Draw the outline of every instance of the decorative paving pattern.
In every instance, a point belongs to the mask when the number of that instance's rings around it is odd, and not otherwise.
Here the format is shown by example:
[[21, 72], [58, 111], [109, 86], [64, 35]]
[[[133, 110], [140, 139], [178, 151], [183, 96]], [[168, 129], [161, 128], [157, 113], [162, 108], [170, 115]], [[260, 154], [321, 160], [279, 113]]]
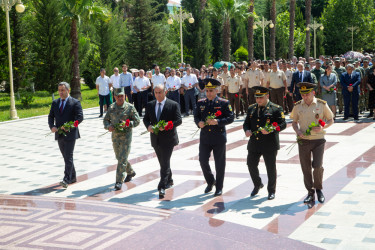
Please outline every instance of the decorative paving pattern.
[[[129, 248], [165, 248], [168, 241], [168, 247], [181, 248], [181, 243], [205, 242], [205, 247], [198, 243], [197, 248], [217, 248], [216, 240], [221, 239], [221, 249], [232, 248], [248, 249], [251, 243], [253, 248], [271, 248], [276, 242], [261, 239], [278, 239], [278, 247], [301, 249], [299, 242], [284, 241], [286, 237], [324, 248], [373, 249], [375, 245], [374, 221], [373, 200], [375, 193], [375, 144], [373, 140], [374, 123], [366, 119], [359, 123], [339, 121], [327, 130], [327, 140], [324, 161], [324, 191], [326, 203], [308, 207], [302, 201], [306, 195], [298, 155], [298, 146], [286, 150], [295, 140], [295, 135], [290, 125], [280, 134], [281, 148], [277, 157], [278, 181], [275, 201], [268, 201], [266, 187], [256, 197], [248, 198], [253, 186], [246, 166], [247, 144], [242, 128], [243, 119], [237, 120], [228, 127], [227, 163], [223, 197], [215, 197], [202, 193], [206, 185], [198, 161], [198, 134], [193, 139], [191, 134], [197, 129], [191, 117], [183, 119], [183, 125], [178, 128], [180, 143], [174, 150], [171, 163], [175, 186], [167, 191], [164, 199], [159, 200], [156, 188], [159, 180], [159, 165], [147, 136], [138, 136], [145, 128], [140, 126], [134, 130], [130, 161], [137, 174], [131, 182], [124, 184], [122, 190], [113, 191], [116, 165], [109, 134], [101, 138], [96, 137], [104, 132], [101, 119], [96, 118], [98, 114], [97, 109], [84, 110], [86, 120], [81, 125], [81, 139], [76, 142], [75, 162], [79, 181], [65, 190], [57, 184], [63, 173], [62, 158], [52, 137], [43, 137], [48, 130], [46, 117], [8, 123], [0, 123], [0, 145], [3, 161], [0, 179], [0, 248], [49, 248], [86, 249], [124, 247], [124, 241]], [[263, 183], [268, 184], [264, 161], [260, 161], [260, 171]], [[246, 240], [251, 233], [259, 242]], [[30, 126], [38, 128], [32, 133], [27, 132]], [[353, 232], [354, 236], [348, 239], [347, 235]], [[11, 194], [28, 196], [7, 196]], [[343, 216], [350, 219], [342, 221]], [[126, 240], [131, 235], [132, 241]]]

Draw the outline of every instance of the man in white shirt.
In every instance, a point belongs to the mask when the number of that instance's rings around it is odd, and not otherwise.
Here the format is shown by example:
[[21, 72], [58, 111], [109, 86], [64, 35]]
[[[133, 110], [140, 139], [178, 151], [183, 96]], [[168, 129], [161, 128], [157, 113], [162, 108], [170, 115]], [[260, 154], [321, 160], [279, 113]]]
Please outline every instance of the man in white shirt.
[[108, 108], [111, 103], [110, 102], [110, 94], [109, 92], [112, 85], [108, 76], [105, 75], [106, 72], [104, 68], [103, 67], [100, 71], [100, 75], [96, 80], [96, 88], [98, 91], [99, 100], [100, 108], [100, 113], [99, 117], [103, 117], [103, 113], [104, 99]]
[[176, 76], [175, 73], [176, 73], [175, 69], [171, 69], [171, 76], [168, 77], [166, 84], [166, 88], [168, 92], [168, 93], [167, 97], [172, 100], [180, 104], [180, 97], [179, 90], [181, 86], [181, 78]]
[[153, 88], [154, 90], [155, 88], [155, 87], [159, 85], [163, 85], [165, 86], [166, 81], [165, 77], [161, 72], [160, 74], [160, 70], [159, 66], [155, 66], [154, 71], [155, 69], [155, 74], [153, 75], [151, 80]]
[[142, 69], [140, 70], [139, 71], [139, 77], [136, 78], [134, 82], [134, 89], [136, 90], [137, 94], [137, 104], [138, 102], [137, 109], [140, 117], [142, 117], [142, 113], [143, 107], [146, 107], [148, 98], [148, 91], [147, 91], [151, 86], [150, 82], [148, 78], [144, 76], [145, 71]]
[[197, 85], [198, 81], [198, 80], [195, 74], [191, 74], [191, 68], [186, 68], [186, 75], [182, 78], [181, 83], [182, 88], [185, 90], [184, 100], [185, 102], [185, 116], [189, 116], [190, 103], [191, 101], [193, 111], [194, 111], [196, 107], [195, 90], [195, 86]]
[[112, 85], [114, 89], [120, 88], [120, 82], [119, 84], [120, 80], [119, 70], [116, 66], [114, 69], [114, 73], [110, 78], [110, 82]]

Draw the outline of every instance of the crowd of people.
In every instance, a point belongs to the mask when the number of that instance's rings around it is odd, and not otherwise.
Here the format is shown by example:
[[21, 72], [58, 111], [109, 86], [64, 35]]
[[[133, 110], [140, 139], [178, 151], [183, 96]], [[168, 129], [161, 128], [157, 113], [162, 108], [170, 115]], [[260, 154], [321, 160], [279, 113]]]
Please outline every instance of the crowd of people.
[[[236, 119], [245, 114], [249, 105], [256, 103], [251, 87], [258, 86], [267, 87], [270, 91], [270, 100], [281, 106], [286, 114], [290, 113], [296, 101], [302, 100], [297, 86], [298, 82], [310, 82], [317, 85], [316, 95], [327, 102], [335, 116], [344, 112], [344, 121], [351, 117], [359, 121], [359, 116], [368, 110], [368, 117], [374, 117], [375, 99], [375, 75], [374, 71], [375, 55], [367, 54], [361, 59], [347, 59], [341, 56], [312, 58], [306, 59], [301, 57], [297, 59], [296, 57], [289, 61], [281, 59], [276, 61], [258, 60], [247, 62], [224, 63], [220, 68], [216, 68], [211, 65], [202, 65], [200, 69], [192, 68], [189, 64], [179, 63], [177, 69], [166, 67], [162, 74], [159, 66], [155, 66], [150, 70], [146, 72], [142, 69], [132, 69], [129, 73], [127, 64], [122, 65], [122, 71], [119, 75], [118, 67], [114, 68], [114, 73], [111, 77], [103, 76], [104, 68], [96, 81], [101, 109], [105, 108], [107, 102], [112, 103], [112, 95], [111, 88], [115, 89], [121, 87], [125, 88], [127, 101], [133, 104], [141, 117], [147, 102], [154, 99], [153, 90], [157, 85], [164, 85], [167, 92], [167, 97], [179, 103], [184, 117], [192, 114], [198, 100], [207, 96], [201, 82], [207, 78], [217, 79], [222, 84], [218, 91], [218, 96], [228, 100], [234, 109]], [[104, 115], [101, 110], [100, 116]]]

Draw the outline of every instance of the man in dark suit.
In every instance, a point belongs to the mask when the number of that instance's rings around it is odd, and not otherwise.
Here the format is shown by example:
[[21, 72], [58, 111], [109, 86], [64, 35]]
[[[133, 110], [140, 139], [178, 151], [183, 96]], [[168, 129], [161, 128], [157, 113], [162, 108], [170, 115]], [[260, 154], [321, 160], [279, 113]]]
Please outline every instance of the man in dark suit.
[[[218, 89], [221, 84], [219, 81], [212, 78], [207, 78], [202, 81], [204, 85], [199, 88], [206, 89], [207, 98], [202, 99], [198, 101], [196, 109], [194, 113], [194, 120], [197, 126], [201, 128], [199, 150], [199, 159], [203, 174], [207, 183], [207, 186], [204, 192], [207, 193], [211, 191], [214, 185], [216, 186], [215, 196], [222, 195], [223, 184], [224, 180], [226, 161], [226, 142], [227, 142], [225, 126], [233, 122], [234, 118], [231, 106], [228, 100], [217, 97]], [[209, 162], [210, 155], [213, 150], [214, 161], [215, 159], [216, 181], [213, 174], [212, 174]], [[215, 115], [215, 119], [206, 119], [210, 115]]]
[[[159, 198], [164, 198], [165, 193], [165, 189], [170, 188], [173, 184], [172, 173], [170, 167], [170, 160], [174, 146], [178, 145], [179, 141], [176, 127], [182, 124], [182, 121], [179, 103], [166, 98], [165, 91], [165, 85], [158, 85], [154, 87], [154, 92], [156, 100], [147, 103], [145, 114], [143, 121], [144, 125], [150, 133], [151, 140], [151, 144], [154, 149], [160, 164], [160, 181], [158, 185]], [[166, 122], [173, 121], [173, 130], [162, 130], [156, 135], [152, 127], [162, 120]]]
[[62, 82], [58, 84], [58, 90], [60, 98], [53, 101], [51, 107], [50, 112], [48, 118], [48, 122], [51, 132], [55, 133], [55, 138], [58, 142], [59, 147], [65, 162], [65, 166], [64, 177], [60, 184], [62, 187], [67, 188], [69, 184], [76, 182], [76, 173], [73, 161], [73, 153], [76, 139], [80, 138], [78, 126], [74, 128], [71, 128], [70, 132], [66, 132], [66, 136], [58, 133], [58, 129], [65, 123], [71, 121], [81, 123], [83, 120], [83, 113], [82, 108], [80, 102], [69, 95], [70, 90], [70, 86], [67, 82]]
[[299, 91], [299, 87], [297, 85], [298, 83], [303, 82], [307, 82], [314, 83], [310, 72], [304, 70], [304, 66], [303, 63], [299, 63], [298, 62], [297, 67], [298, 70], [293, 73], [292, 78], [291, 85], [289, 88], [289, 92], [294, 94], [293, 95], [294, 101], [296, 102], [302, 99], [301, 95]]
[[360, 89], [360, 85], [361, 81], [360, 74], [359, 72], [354, 71], [354, 65], [350, 64], [349, 63], [346, 67], [346, 72], [342, 73], [340, 80], [340, 83], [342, 88], [342, 92], [344, 100], [344, 120], [347, 120], [349, 116], [350, 110], [350, 100], [352, 103], [352, 108], [354, 119], [355, 120], [359, 120], [358, 113], [358, 105]]
[[[250, 196], [255, 196], [263, 186], [259, 173], [258, 166], [260, 158], [263, 155], [266, 167], [268, 179], [268, 199], [271, 200], [275, 198], [277, 172], [276, 169], [276, 160], [277, 152], [280, 148], [279, 137], [279, 132], [287, 127], [282, 107], [269, 101], [269, 89], [259, 86], [257, 86], [253, 88], [256, 99], [256, 103], [250, 106], [247, 113], [247, 116], [244, 122], [243, 127], [246, 137], [250, 137], [247, 148], [248, 150], [247, 164], [249, 169], [250, 175], [254, 184], [254, 188]], [[264, 128], [267, 123], [271, 125], [275, 122], [277, 123], [276, 129], [272, 132], [270, 132], [264, 129], [258, 132], [259, 128]]]

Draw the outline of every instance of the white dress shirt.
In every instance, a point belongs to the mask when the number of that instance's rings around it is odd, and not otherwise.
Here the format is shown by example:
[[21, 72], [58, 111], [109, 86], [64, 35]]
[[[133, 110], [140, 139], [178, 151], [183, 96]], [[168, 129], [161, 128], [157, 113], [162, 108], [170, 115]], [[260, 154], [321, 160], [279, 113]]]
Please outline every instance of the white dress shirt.
[[159, 73], [158, 75], [155, 74], [153, 75], [151, 80], [153, 84], [153, 88], [154, 88], [159, 85], [164, 85], [166, 81], [165, 76], [163, 74]]
[[191, 75], [187, 75], [183, 76], [182, 81], [181, 79], [181, 84], [185, 86], [186, 87], [191, 87], [195, 84], [198, 83], [198, 80], [195, 74], [189, 74]]
[[110, 80], [108, 76], [104, 76], [104, 77], [99, 76], [96, 80], [96, 85], [99, 85], [99, 95], [105, 96], [109, 94], [109, 88]]
[[110, 83], [112, 83], [114, 89], [115, 88], [120, 88], [120, 82], [119, 84], [120, 80], [120, 76], [118, 73], [117, 77], [114, 73], [110, 78]]
[[166, 87], [167, 89], [171, 88], [171, 89], [175, 88], [176, 90], [180, 88], [181, 86], [181, 79], [179, 77], [175, 76], [169, 76], [166, 83]]
[[[157, 117], [159, 105], [159, 103], [156, 99], [155, 112], [156, 117]], [[161, 101], [161, 106], [160, 107], [162, 113], [162, 111], [166, 101], [166, 96], [162, 102]]]
[[144, 76], [144, 77], [140, 78], [142, 77], [137, 77], [134, 82], [134, 84], [135, 88], [136, 86], [139, 91], [140, 92], [147, 90], [145, 89], [141, 89], [143, 88], [151, 85], [149, 80], [148, 78]]

